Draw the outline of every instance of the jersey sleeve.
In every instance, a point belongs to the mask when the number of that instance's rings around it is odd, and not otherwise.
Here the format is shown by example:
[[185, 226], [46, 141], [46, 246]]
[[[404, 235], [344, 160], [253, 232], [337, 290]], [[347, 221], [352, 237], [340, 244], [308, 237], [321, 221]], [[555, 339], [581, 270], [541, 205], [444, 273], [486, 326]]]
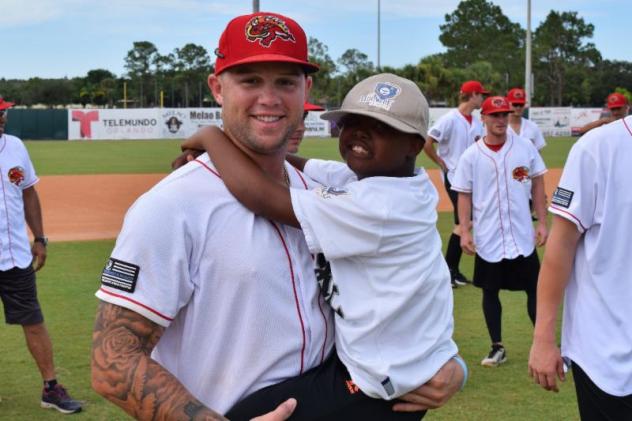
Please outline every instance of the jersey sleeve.
[[39, 179], [36, 174], [35, 170], [29, 155], [28, 151], [22, 142], [20, 142], [19, 146], [23, 155], [24, 177], [24, 181], [20, 185], [21, 189], [23, 190], [33, 186], [39, 181]]
[[323, 253], [328, 260], [358, 255], [375, 255], [379, 247], [384, 224], [387, 214], [386, 208], [381, 203], [375, 203], [369, 206], [361, 188], [354, 188], [353, 184], [342, 188], [334, 187], [321, 187], [311, 190], [291, 189], [291, 197], [293, 209], [304, 233], [308, 247], [312, 253]]
[[472, 151], [468, 148], [461, 156], [458, 162], [453, 182], [451, 185], [451, 189], [458, 192], [467, 193], [471, 193], [473, 188], [473, 176]]
[[599, 186], [597, 176], [598, 170], [596, 161], [592, 155], [577, 142], [570, 151], [557, 188], [554, 193], [549, 208], [550, 212], [566, 219], [575, 224], [580, 232], [583, 232], [592, 225], [595, 212]]
[[428, 130], [428, 135], [433, 138], [439, 143], [443, 143], [450, 138], [452, 127], [452, 123], [453, 119], [449, 118], [450, 114], [449, 112], [438, 119], [432, 127]]
[[182, 307], [187, 303], [193, 292], [194, 287], [189, 274], [189, 261], [188, 257], [191, 253], [191, 237], [187, 233], [186, 222], [173, 200], [163, 197], [145, 194], [129, 210], [113, 251], [102, 273], [101, 286], [96, 295], [102, 300], [136, 312], [164, 327], [168, 326]]
[[319, 184], [327, 186], [342, 186], [354, 181], [357, 181], [357, 175], [344, 163], [335, 161], [316, 159], [309, 159], [306, 164], [303, 172]]

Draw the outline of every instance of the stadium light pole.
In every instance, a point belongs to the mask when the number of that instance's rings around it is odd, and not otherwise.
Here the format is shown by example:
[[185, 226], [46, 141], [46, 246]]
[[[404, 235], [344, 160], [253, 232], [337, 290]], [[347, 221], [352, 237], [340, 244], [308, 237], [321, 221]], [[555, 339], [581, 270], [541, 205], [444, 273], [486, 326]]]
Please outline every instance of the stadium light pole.
[[253, 0], [253, 13], [258, 13], [260, 10], [259, 0]]
[[531, 0], [527, 0], [527, 21], [526, 44], [525, 71], [525, 85], [526, 101], [529, 106], [531, 106], [532, 89], [532, 65], [531, 61], [532, 57], [531, 44]]
[[381, 65], [380, 62], [380, 58], [381, 50], [380, 52], [381, 32], [381, 4], [380, 0], [377, 0], [377, 70], [379, 73]]

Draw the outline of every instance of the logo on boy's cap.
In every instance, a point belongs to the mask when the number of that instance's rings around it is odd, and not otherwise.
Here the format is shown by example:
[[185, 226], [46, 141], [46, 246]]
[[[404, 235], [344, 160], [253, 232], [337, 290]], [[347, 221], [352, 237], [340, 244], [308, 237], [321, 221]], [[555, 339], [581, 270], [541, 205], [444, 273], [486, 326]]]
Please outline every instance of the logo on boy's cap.
[[380, 82], [375, 85], [373, 92], [367, 95], [360, 97], [359, 102], [374, 107], [380, 108], [386, 110], [390, 110], [395, 98], [401, 93], [401, 88], [397, 85], [387, 82]]
[[259, 44], [267, 48], [276, 40], [279, 39], [284, 41], [295, 42], [295, 39], [285, 21], [276, 16], [264, 15], [266, 16], [256, 16], [251, 19], [246, 26], [245, 30], [247, 39], [252, 42], [259, 42]]

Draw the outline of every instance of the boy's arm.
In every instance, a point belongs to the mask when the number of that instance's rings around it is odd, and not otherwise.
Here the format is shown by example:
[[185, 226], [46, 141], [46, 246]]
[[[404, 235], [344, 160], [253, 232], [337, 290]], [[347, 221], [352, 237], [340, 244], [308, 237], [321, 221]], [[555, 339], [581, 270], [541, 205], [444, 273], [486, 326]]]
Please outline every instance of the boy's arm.
[[286, 161], [287, 161], [294, 167], [300, 171], [304, 171], [304, 168], [308, 160], [309, 159], [298, 156], [294, 154], [287, 154], [286, 157]]
[[469, 255], [474, 255], [476, 252], [475, 246], [472, 235], [471, 230], [472, 225], [470, 217], [472, 209], [472, 194], [470, 193], [458, 192], [457, 210], [460, 222], [460, 239], [461, 246], [464, 252]]
[[430, 136], [429, 135], [424, 144], [423, 150], [430, 159], [438, 165], [443, 172], [447, 172], [447, 167], [444, 160], [440, 157], [438, 155], [435, 149], [434, 144], [438, 141]]
[[531, 193], [532, 195], [535, 213], [538, 219], [538, 223], [536, 229], [536, 243], [538, 247], [542, 246], [546, 243], [548, 236], [548, 231], [546, 223], [546, 200], [544, 182], [544, 176], [542, 175], [532, 179], [532, 189]]
[[245, 206], [256, 214], [278, 222], [296, 227], [301, 227], [293, 211], [289, 187], [281, 184], [264, 172], [259, 166], [240, 150], [234, 144], [225, 134], [222, 130], [214, 126], [202, 129], [193, 136], [193, 141], [198, 142], [193, 146], [201, 146], [207, 151], [229, 191]]

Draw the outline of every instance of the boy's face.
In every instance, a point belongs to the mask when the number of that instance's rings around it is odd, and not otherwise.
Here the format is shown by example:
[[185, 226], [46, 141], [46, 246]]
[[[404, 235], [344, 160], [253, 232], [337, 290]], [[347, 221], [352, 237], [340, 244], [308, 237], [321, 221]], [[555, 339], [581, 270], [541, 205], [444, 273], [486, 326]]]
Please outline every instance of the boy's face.
[[495, 136], [503, 136], [507, 133], [508, 119], [508, 114], [510, 113], [504, 112], [489, 114], [483, 116], [485, 126], [488, 134], [491, 134]]
[[341, 128], [339, 139], [339, 148], [341, 156], [360, 179], [373, 176], [392, 176], [396, 177], [411, 176], [414, 169], [415, 158], [424, 145], [420, 136], [401, 132], [384, 123], [370, 117], [360, 115], [348, 114], [337, 123]]

